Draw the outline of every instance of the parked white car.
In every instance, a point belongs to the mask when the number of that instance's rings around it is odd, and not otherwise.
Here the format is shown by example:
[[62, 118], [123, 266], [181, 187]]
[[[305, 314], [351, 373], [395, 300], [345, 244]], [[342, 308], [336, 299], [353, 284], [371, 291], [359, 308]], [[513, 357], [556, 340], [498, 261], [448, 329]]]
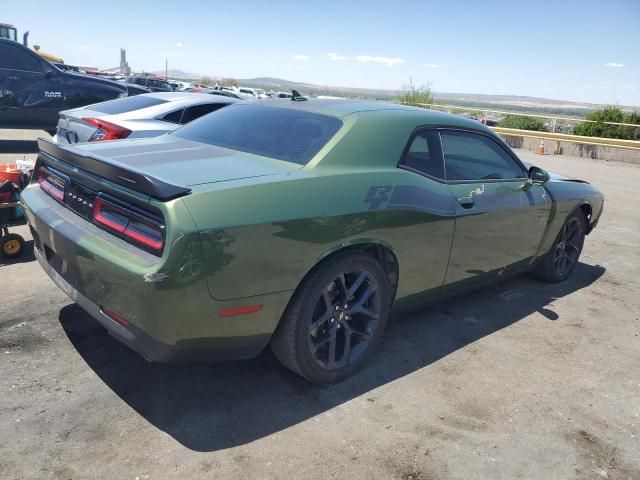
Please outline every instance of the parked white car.
[[52, 141], [59, 143], [73, 143], [110, 140], [129, 138], [154, 137], [172, 131], [185, 124], [202, 116], [215, 111], [225, 106], [242, 100], [224, 96], [216, 96], [185, 92], [165, 92], [144, 94], [99, 103], [80, 108], [60, 112], [57, 130]]

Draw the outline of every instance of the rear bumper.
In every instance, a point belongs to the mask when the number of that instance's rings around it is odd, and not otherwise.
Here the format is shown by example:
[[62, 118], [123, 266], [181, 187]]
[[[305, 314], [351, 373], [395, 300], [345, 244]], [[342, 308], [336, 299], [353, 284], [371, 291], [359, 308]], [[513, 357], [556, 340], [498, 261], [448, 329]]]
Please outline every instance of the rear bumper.
[[103, 313], [100, 307], [69, 284], [48, 262], [44, 255], [38, 248], [34, 248], [35, 255], [41, 266], [58, 287], [63, 291], [91, 316], [107, 329], [110, 334], [149, 361], [166, 363], [181, 362], [199, 362], [236, 360], [255, 357], [269, 341], [270, 335], [258, 335], [251, 337], [247, 337], [220, 339], [203, 339], [183, 341], [175, 345], [167, 344], [154, 338], [139, 328], [131, 324], [126, 326], [122, 325]]
[[[233, 360], [253, 357], [266, 347], [292, 292], [283, 292], [220, 302], [212, 298], [207, 287], [205, 268], [197, 268], [202, 264], [200, 234], [183, 230], [167, 244], [167, 254], [161, 258], [149, 254], [98, 228], [51, 198], [36, 185], [29, 185], [22, 194], [25, 216], [31, 229], [38, 261], [53, 281], [116, 338], [149, 360], [159, 362]], [[228, 316], [221, 313], [256, 304], [262, 305], [256, 313]], [[125, 321], [120, 323], [103, 313], [102, 308], [117, 312]]]

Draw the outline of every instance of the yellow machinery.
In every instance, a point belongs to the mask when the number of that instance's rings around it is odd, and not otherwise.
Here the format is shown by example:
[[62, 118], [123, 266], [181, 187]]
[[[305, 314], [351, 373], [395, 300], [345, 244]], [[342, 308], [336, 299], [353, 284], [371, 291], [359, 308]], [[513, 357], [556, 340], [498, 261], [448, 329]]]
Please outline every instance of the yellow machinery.
[[[0, 38], [5, 38], [13, 41], [17, 41], [17, 30], [15, 26], [8, 24], [0, 23]], [[39, 46], [35, 45], [34, 49], [37, 54], [48, 61], [54, 63], [64, 63], [63, 59], [54, 55], [45, 52], [41, 50]], [[28, 37], [29, 33], [28, 31], [23, 34], [23, 44], [28, 47]]]

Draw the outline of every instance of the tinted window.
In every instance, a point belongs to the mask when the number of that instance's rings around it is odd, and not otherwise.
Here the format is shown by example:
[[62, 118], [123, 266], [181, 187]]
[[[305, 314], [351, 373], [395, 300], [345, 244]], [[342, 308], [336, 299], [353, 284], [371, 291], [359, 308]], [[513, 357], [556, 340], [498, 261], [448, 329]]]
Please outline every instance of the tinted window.
[[185, 109], [185, 113], [182, 119], [181, 123], [184, 124], [188, 123], [207, 114], [217, 110], [227, 104], [223, 104], [213, 103], [211, 104], [206, 104], [189, 107]]
[[185, 109], [180, 109], [173, 112], [166, 114], [163, 118], [162, 116], [162, 120], [173, 123], [179, 124], [183, 113]]
[[444, 164], [443, 164], [439, 137], [438, 132], [434, 131], [422, 131], [416, 134], [400, 164], [401, 165], [433, 177], [444, 179]]
[[335, 117], [292, 109], [251, 105], [236, 104], [219, 110], [216, 114], [203, 117], [176, 131], [175, 135], [192, 140], [300, 164], [305, 164], [320, 150], [342, 125], [342, 121]]
[[112, 100], [104, 102], [88, 107], [91, 110], [108, 114], [119, 114], [166, 103], [166, 100], [138, 95], [140, 96], [127, 97], [120, 99]]
[[6, 45], [0, 45], [0, 68], [28, 71], [40, 72], [44, 72], [43, 63], [37, 58], [28, 52], [14, 46], [4, 44]]
[[483, 135], [466, 132], [457, 132], [451, 131], [441, 133], [447, 180], [472, 180], [495, 179], [508, 179], [526, 177], [525, 173], [522, 169], [503, 147], [491, 139]]

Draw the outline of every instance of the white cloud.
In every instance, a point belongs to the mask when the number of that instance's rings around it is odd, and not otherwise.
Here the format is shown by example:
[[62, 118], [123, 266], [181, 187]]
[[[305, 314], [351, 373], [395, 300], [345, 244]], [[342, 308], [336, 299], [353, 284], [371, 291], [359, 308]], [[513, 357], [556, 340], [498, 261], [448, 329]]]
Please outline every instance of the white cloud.
[[176, 45], [176, 47], [181, 48], [183, 47], [183, 43], [181, 42], [177, 42]]
[[292, 56], [292, 59], [296, 61], [307, 61], [309, 60], [309, 56], [301, 54], [297, 54]]
[[347, 58], [348, 57], [337, 54], [337, 53], [330, 52], [326, 54], [328, 56], [330, 60], [334, 61], [338, 61], [347, 60]]
[[356, 58], [359, 62], [366, 63], [370, 63], [370, 62], [383, 64], [389, 67], [393, 67], [407, 62], [403, 59], [398, 57], [394, 57], [372, 56], [364, 55], [362, 56], [357, 56]]
[[610, 68], [623, 68], [625, 64], [613, 62], [607, 62], [609, 63], [605, 63], [603, 66]]
[[440, 68], [440, 65], [438, 64], [434, 64], [428, 63], [423, 65], [426, 67], [432, 69], [436, 69]]

